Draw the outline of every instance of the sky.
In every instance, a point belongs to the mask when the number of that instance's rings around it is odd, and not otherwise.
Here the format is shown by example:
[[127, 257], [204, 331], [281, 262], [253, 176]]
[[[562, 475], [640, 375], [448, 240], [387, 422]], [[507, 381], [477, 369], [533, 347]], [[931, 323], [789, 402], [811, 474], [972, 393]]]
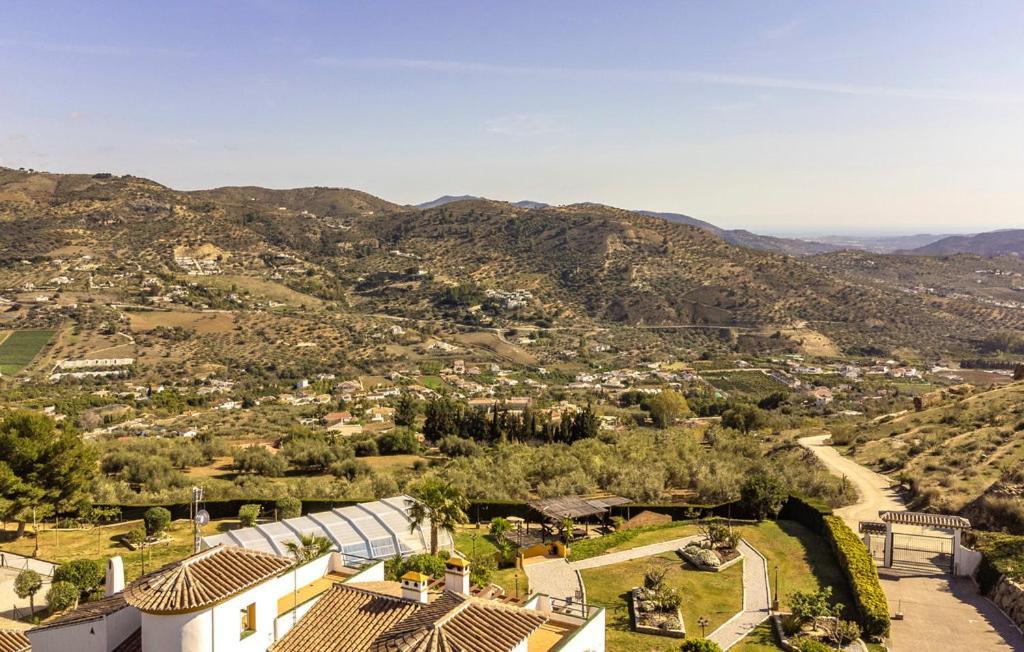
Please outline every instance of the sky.
[[506, 200], [532, 199], [556, 204], [591, 201], [627, 208], [681, 212], [725, 226], [771, 233], [968, 232], [1024, 226], [1024, 1], [959, 2], [902, 0], [697, 2], [449, 1], [282, 2], [253, 0], [97, 3], [3, 0], [0, 24], [0, 165], [66, 172], [132, 173], [181, 189], [250, 184], [279, 188], [316, 185], [357, 188], [399, 203], [419, 203], [443, 194], [471, 194]]

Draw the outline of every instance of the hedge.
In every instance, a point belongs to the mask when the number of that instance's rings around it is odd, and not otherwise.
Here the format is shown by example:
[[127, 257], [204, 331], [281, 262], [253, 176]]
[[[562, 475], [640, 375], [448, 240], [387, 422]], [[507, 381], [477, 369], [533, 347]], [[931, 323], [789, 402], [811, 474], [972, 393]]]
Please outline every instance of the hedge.
[[[717, 505], [695, 505], [631, 503], [612, 507], [609, 511], [611, 516], [621, 515], [626, 518], [641, 511], [648, 510], [670, 515], [675, 521], [716, 516], [742, 519], [746, 516], [736, 503]], [[506, 518], [513, 516], [536, 521], [537, 513], [531, 513], [527, 502], [519, 500], [471, 500], [467, 515], [471, 522], [486, 522], [498, 517]], [[274, 515], [277, 499], [232, 499], [230, 500], [205, 501], [202, 505], [213, 519], [236, 518], [241, 507], [246, 504], [259, 504], [264, 514]], [[374, 500], [371, 498], [326, 500], [322, 499], [301, 499], [303, 514], [322, 512]], [[121, 517], [126, 520], [138, 520], [151, 505], [118, 504], [114, 505], [97, 505], [97, 507], [118, 507], [121, 511]], [[155, 505], [169, 509], [174, 519], [189, 519], [191, 506], [188, 502]], [[588, 519], [579, 519], [581, 524]]]
[[883, 637], [888, 635], [890, 626], [889, 608], [886, 597], [882, 589], [874, 560], [866, 546], [848, 526], [836, 515], [822, 516], [826, 527], [826, 536], [830, 541], [836, 558], [847, 577], [865, 634], [872, 637]]
[[881, 586], [875, 563], [869, 551], [858, 536], [838, 517], [833, 515], [831, 508], [819, 502], [791, 494], [780, 513], [779, 518], [795, 520], [824, 537], [829, 543], [838, 564], [846, 576], [864, 634], [870, 637], [883, 637], [888, 635], [890, 624], [889, 607]]

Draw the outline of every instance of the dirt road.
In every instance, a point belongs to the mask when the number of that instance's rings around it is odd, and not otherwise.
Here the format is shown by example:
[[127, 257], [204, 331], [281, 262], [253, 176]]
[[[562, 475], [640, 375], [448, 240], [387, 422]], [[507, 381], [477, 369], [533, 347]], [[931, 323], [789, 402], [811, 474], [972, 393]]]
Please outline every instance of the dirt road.
[[[952, 650], [1024, 650], [1024, 637], [1012, 622], [989, 601], [978, 594], [973, 581], [968, 578], [956, 578], [946, 575], [918, 574], [879, 568], [881, 582], [892, 612], [902, 610], [904, 620], [893, 620], [890, 647], [894, 652], [948, 652]], [[856, 532], [860, 520], [878, 521], [878, 511], [905, 509], [902, 499], [891, 487], [889, 479], [843, 456], [825, 443], [829, 435], [801, 438], [799, 443], [814, 452], [833, 474], [847, 477], [859, 491], [860, 499], [857, 504], [836, 510], [837, 514]]]

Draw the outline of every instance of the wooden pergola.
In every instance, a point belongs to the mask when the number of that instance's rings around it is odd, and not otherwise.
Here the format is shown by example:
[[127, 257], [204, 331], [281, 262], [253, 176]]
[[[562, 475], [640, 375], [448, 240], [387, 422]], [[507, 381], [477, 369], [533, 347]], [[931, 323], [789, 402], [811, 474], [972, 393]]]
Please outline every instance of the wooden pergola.
[[[587, 498], [579, 496], [566, 496], [536, 500], [528, 503], [529, 508], [540, 515], [542, 520], [556, 525], [568, 518], [574, 520], [587, 518], [600, 515], [606, 520], [611, 507], [632, 502], [633, 500], [619, 496], [610, 495], [593, 498]], [[585, 521], [584, 525], [589, 533], [589, 523]]]

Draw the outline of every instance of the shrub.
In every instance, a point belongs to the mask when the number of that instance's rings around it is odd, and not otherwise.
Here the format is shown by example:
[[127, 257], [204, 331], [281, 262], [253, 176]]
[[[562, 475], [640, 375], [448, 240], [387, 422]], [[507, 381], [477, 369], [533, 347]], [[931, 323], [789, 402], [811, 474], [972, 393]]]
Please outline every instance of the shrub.
[[170, 523], [172, 518], [170, 511], [162, 507], [155, 506], [146, 510], [143, 516], [147, 536], [157, 536], [166, 530]]
[[656, 590], [662, 587], [664, 583], [664, 579], [667, 573], [667, 569], [658, 567], [651, 567], [646, 570], [644, 577], [644, 585], [646, 589]]
[[882, 589], [875, 564], [868, 550], [848, 526], [837, 516], [825, 516], [824, 520], [827, 528], [827, 537], [831, 542], [839, 564], [846, 574], [857, 609], [860, 615], [864, 633], [874, 638], [888, 635], [890, 625], [889, 608], [885, 595]]
[[681, 644], [680, 652], [722, 652], [721, 647], [716, 643], [707, 639], [688, 639]]
[[251, 527], [255, 525], [261, 513], [261, 506], [258, 504], [245, 504], [240, 507], [238, 515], [240, 522], [243, 527]]
[[68, 582], [76, 586], [81, 594], [87, 594], [97, 589], [104, 580], [104, 567], [99, 561], [87, 559], [76, 559], [60, 565], [53, 573], [53, 582]]
[[52, 612], [61, 612], [72, 608], [77, 605], [80, 595], [78, 588], [72, 583], [65, 581], [58, 581], [53, 583], [46, 595], [46, 599]]
[[787, 498], [786, 490], [779, 478], [767, 473], [758, 473], [748, 477], [740, 491], [740, 501], [743, 508], [758, 521], [770, 517], [774, 517], [780, 510]]
[[290, 497], [283, 497], [275, 503], [279, 519], [287, 519], [299, 517], [302, 513], [302, 502], [298, 498]]
[[236, 452], [233, 459], [233, 469], [243, 473], [251, 473], [271, 477], [282, 477], [287, 470], [288, 464], [283, 455], [275, 455], [262, 446], [254, 445]]
[[414, 433], [406, 428], [397, 428], [389, 432], [382, 434], [377, 440], [378, 451], [383, 455], [414, 454], [419, 451], [419, 443]]
[[136, 547], [144, 543], [147, 535], [144, 527], [141, 526], [130, 529], [124, 536], [124, 540], [131, 545]]
[[799, 652], [832, 652], [829, 646], [819, 641], [808, 638], [802, 638], [793, 641], [793, 647]]

